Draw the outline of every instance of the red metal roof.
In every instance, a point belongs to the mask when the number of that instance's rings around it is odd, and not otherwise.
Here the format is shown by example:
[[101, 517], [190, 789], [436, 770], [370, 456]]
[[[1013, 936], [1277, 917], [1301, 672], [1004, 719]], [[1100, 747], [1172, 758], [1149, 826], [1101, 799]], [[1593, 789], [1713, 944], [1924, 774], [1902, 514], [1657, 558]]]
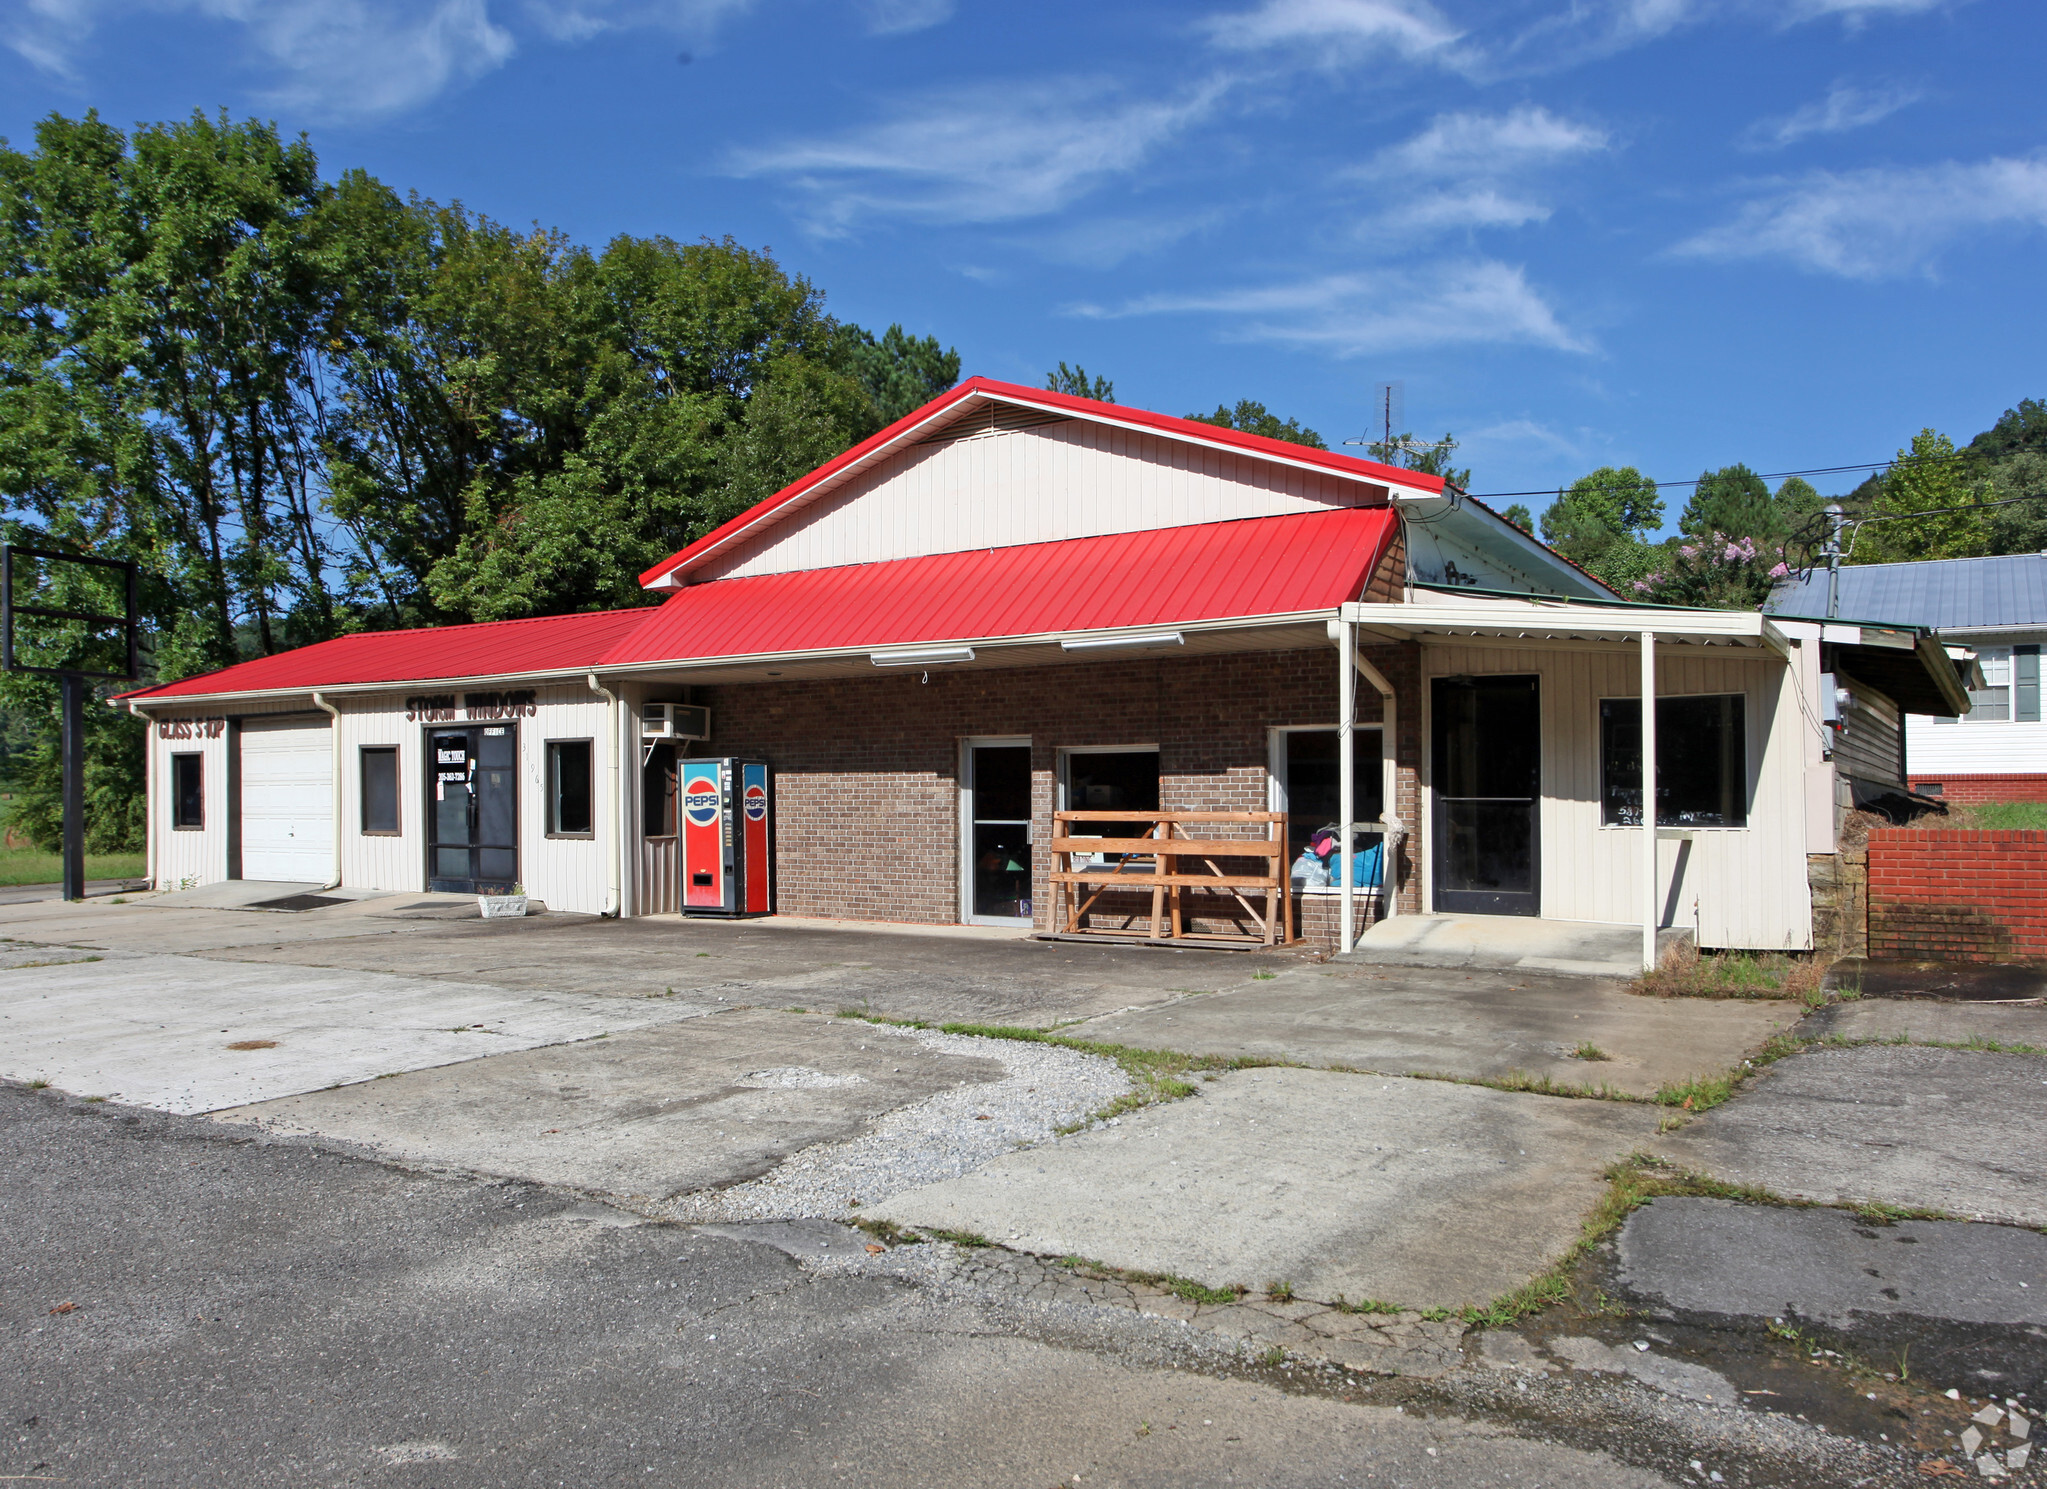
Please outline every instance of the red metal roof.
[[1331, 609], [1358, 596], [1396, 531], [1395, 513], [1381, 507], [1337, 509], [713, 581], [683, 588], [602, 660], [606, 668], [692, 658], [775, 655], [1188, 623]]
[[1100, 420], [1275, 457], [1348, 475], [1430, 492], [1442, 490], [1442, 478], [1228, 428], [975, 376], [725, 523], [639, 576], [643, 586], [652, 584], [678, 569], [689, 566], [751, 528], [758, 526], [814, 488], [930, 423], [934, 416], [974, 396], [1067, 411]]
[[140, 700], [310, 689], [377, 683], [428, 683], [535, 673], [566, 672], [590, 668], [623, 638], [660, 612], [651, 607], [422, 629], [356, 633], [122, 696]]

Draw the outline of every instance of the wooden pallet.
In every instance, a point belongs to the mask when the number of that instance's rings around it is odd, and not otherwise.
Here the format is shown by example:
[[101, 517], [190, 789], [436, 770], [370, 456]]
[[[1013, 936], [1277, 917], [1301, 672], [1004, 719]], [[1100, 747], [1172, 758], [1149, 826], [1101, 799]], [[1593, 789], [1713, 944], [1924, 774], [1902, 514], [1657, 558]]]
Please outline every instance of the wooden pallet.
[[[1104, 894], [1120, 889], [1151, 890], [1149, 939], [1269, 946], [1293, 939], [1291, 904], [1286, 877], [1285, 814], [1273, 812], [1154, 812], [1097, 810], [1055, 812], [1052, 849], [1057, 867], [1047, 876], [1057, 890], [1060, 933], [1129, 939], [1129, 929], [1095, 929], [1086, 923], [1091, 909]], [[1259, 926], [1258, 934], [1187, 931], [1181, 897], [1187, 889], [1228, 891]], [[1149, 823], [1149, 831], [1142, 837], [1075, 836], [1072, 823]], [[1264, 827], [1264, 837], [1228, 838], [1191, 836], [1186, 828], [1223, 824]], [[1264, 873], [1225, 873], [1218, 859], [1262, 859]], [[1076, 857], [1117, 854], [1114, 863], [1075, 865]], [[1262, 912], [1247, 894], [1264, 896]], [[1198, 860], [1200, 868], [1189, 868], [1185, 860]]]

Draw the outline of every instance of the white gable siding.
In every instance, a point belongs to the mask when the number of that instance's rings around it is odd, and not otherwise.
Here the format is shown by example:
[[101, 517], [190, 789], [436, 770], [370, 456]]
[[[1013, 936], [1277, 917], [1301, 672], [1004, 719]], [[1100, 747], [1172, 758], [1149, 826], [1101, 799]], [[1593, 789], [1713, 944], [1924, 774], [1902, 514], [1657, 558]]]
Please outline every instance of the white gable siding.
[[792, 571], [1342, 507], [1384, 503], [1384, 487], [1080, 419], [907, 446], [860, 476], [690, 573], [692, 581]]

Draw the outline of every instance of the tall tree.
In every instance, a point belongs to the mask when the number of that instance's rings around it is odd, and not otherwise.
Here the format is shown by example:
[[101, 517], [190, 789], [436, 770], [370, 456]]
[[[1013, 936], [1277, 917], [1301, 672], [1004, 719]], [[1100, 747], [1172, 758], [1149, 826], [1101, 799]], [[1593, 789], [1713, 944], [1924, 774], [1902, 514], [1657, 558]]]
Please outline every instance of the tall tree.
[[1703, 472], [1677, 522], [1681, 533], [1698, 538], [1716, 533], [1731, 537], [1769, 540], [1778, 536], [1778, 514], [1767, 482], [1743, 463]]
[[1045, 386], [1048, 390], [1107, 403], [1114, 403], [1114, 383], [1101, 376], [1090, 377], [1078, 362], [1071, 367], [1062, 359], [1055, 371], [1047, 374]]
[[1318, 432], [1304, 426], [1296, 419], [1283, 420], [1270, 412], [1262, 402], [1241, 399], [1233, 408], [1221, 403], [1211, 415], [1189, 413], [1188, 420], [1242, 431], [1318, 449], [1328, 449]]
[[1946, 436], [1928, 427], [1922, 430], [1883, 475], [1868, 513], [1871, 519], [1859, 534], [1852, 555], [1855, 562], [1890, 562], [1974, 556], [1987, 552], [1991, 523], [1967, 464]]
[[1646, 534], [1662, 524], [1665, 509], [1655, 483], [1633, 467], [1600, 467], [1572, 483], [1540, 517], [1544, 542], [1623, 593], [1656, 566], [1658, 552], [1645, 541]]
[[839, 370], [852, 377], [866, 392], [874, 405], [876, 415], [883, 424], [892, 423], [951, 389], [960, 381], [961, 359], [957, 348], [941, 348], [937, 337], [916, 338], [908, 335], [900, 324], [893, 324], [879, 337], [857, 325], [842, 325], [834, 359]]

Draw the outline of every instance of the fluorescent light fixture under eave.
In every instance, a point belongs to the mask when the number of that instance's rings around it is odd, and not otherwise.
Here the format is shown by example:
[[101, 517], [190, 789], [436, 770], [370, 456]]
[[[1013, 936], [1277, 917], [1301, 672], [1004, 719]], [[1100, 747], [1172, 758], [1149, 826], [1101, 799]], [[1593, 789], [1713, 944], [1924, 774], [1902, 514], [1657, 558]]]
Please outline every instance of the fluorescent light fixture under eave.
[[1062, 639], [1060, 643], [1062, 649], [1069, 652], [1137, 648], [1152, 648], [1184, 645], [1184, 636], [1176, 630], [1131, 635]]
[[898, 666], [924, 666], [974, 661], [975, 652], [970, 646], [908, 651], [870, 653], [870, 662], [877, 667]]

